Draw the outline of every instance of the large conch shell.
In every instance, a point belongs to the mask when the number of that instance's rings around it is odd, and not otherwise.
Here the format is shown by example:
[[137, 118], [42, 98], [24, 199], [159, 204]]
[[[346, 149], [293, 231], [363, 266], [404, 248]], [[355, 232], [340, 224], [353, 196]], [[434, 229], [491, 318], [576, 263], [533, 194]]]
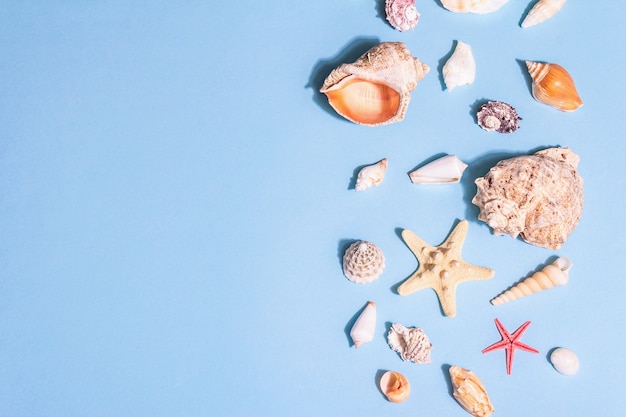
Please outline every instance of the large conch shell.
[[355, 187], [355, 191], [362, 191], [368, 188], [372, 187], [376, 187], [382, 183], [387, 167], [387, 159], [385, 158], [374, 164], [363, 167], [358, 173], [356, 182]]
[[458, 183], [468, 165], [462, 161], [455, 155], [446, 155], [427, 164], [413, 171], [408, 174], [412, 183], [417, 184], [441, 184]]
[[441, 0], [442, 5], [447, 9], [453, 12], [461, 13], [465, 13], [469, 12], [479, 14], [485, 14], [495, 12], [510, 0]]
[[399, 354], [404, 361], [409, 361], [420, 364], [426, 364], [431, 362], [431, 358], [430, 353], [432, 345], [424, 331], [418, 327], [413, 327], [409, 328], [399, 323], [393, 323], [390, 329], [387, 337], [390, 348]]
[[415, 0], [386, 0], [386, 4], [385, 8], [386, 18], [392, 27], [400, 31], [406, 31], [414, 29], [418, 22], [420, 15], [415, 5]]
[[531, 276], [520, 282], [491, 300], [491, 304], [496, 305], [500, 305], [513, 300], [557, 286], [561, 286], [567, 284], [569, 280], [568, 272], [573, 265], [569, 259], [564, 257], [560, 257], [551, 264], [544, 267], [542, 270], [535, 273]]
[[532, 80], [532, 95], [538, 101], [561, 111], [567, 112], [576, 110], [584, 104], [578, 93], [573, 79], [569, 73], [560, 65], [552, 63], [546, 63], [530, 61], [526, 61], [527, 68]]
[[475, 417], [488, 417], [494, 412], [494, 408], [490, 400], [486, 390], [482, 382], [472, 371], [454, 365], [450, 367], [449, 372], [453, 389], [453, 395], [462, 408]]
[[386, 371], [381, 377], [379, 383], [381, 390], [390, 402], [399, 403], [405, 401], [410, 396], [410, 385], [406, 377], [401, 373], [394, 371]]
[[373, 282], [381, 276], [385, 267], [385, 259], [381, 249], [377, 247], [374, 243], [366, 241], [356, 241], [350, 245], [343, 255], [343, 271], [346, 278], [355, 283], [364, 284]]
[[543, 22], [549, 19], [557, 13], [563, 6], [566, 2], [566, 0], [539, 0], [528, 13], [521, 24], [522, 29], [534, 26]]
[[496, 235], [507, 234], [515, 238], [519, 235], [528, 243], [552, 249], [559, 249], [577, 225], [582, 214], [584, 201], [583, 180], [576, 170], [580, 157], [568, 148], [549, 148], [528, 156], [525, 155], [501, 161], [484, 176], [474, 180], [478, 190], [471, 202], [480, 208], [478, 219], [487, 223]]
[[474, 58], [472, 53], [471, 46], [465, 43], [458, 41], [453, 53], [444, 65], [442, 70], [444, 81], [449, 92], [452, 91], [455, 87], [465, 85], [471, 84], [475, 81], [476, 67]]
[[327, 95], [330, 105], [343, 117], [355, 123], [370, 126], [375, 126], [398, 122], [404, 119], [410, 100], [410, 92], [414, 90], [419, 82], [429, 71], [429, 67], [411, 55], [403, 42], [384, 42], [375, 46], [351, 64], [342, 64], [331, 72], [324, 82], [320, 91]]
[[355, 322], [350, 332], [350, 337], [352, 338], [355, 348], [359, 348], [363, 344], [372, 341], [375, 333], [376, 317], [376, 306], [373, 301], [369, 301]]

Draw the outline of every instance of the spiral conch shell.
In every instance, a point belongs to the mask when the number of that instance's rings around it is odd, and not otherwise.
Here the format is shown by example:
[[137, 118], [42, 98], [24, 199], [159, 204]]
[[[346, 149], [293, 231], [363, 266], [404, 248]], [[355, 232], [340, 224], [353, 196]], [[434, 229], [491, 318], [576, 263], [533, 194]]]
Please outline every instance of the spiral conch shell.
[[385, 158], [374, 164], [363, 167], [359, 172], [357, 178], [355, 186], [355, 191], [362, 191], [368, 188], [378, 186], [383, 181], [387, 166], [387, 159]]
[[476, 64], [472, 53], [471, 46], [465, 43], [458, 41], [453, 53], [444, 65], [442, 70], [444, 81], [449, 92], [452, 91], [455, 87], [465, 85], [471, 84], [475, 81], [476, 68]]
[[418, 22], [420, 15], [415, 6], [415, 0], [386, 0], [386, 5], [385, 9], [386, 17], [391, 26], [400, 31], [406, 31], [414, 29]]
[[549, 19], [557, 13], [563, 6], [566, 2], [566, 0], [539, 0], [528, 13], [521, 24], [522, 29], [534, 26], [543, 22]]
[[569, 73], [560, 65], [552, 63], [546, 63], [530, 61], [526, 61], [526, 65], [529, 73], [532, 79], [532, 94], [535, 100], [564, 112], [574, 111], [584, 104], [578, 93], [573, 79]]
[[373, 301], [369, 301], [355, 322], [350, 332], [350, 337], [352, 338], [355, 348], [359, 348], [363, 344], [372, 341], [375, 333], [376, 317], [376, 306]]
[[552, 249], [559, 249], [577, 225], [582, 214], [584, 199], [583, 180], [576, 170], [580, 157], [568, 148], [549, 148], [528, 156], [521, 156], [501, 161], [484, 176], [475, 180], [477, 192], [471, 202], [480, 208], [478, 219], [487, 223], [496, 235], [507, 234], [515, 238], [519, 235], [528, 243]]
[[479, 14], [485, 14], [495, 12], [510, 0], [441, 0], [442, 5], [447, 9], [453, 12], [460, 13], [465, 13], [469, 12]]
[[486, 390], [482, 382], [472, 371], [454, 365], [450, 367], [449, 372], [453, 389], [453, 395], [462, 408], [475, 417], [488, 417], [494, 412], [494, 408], [489, 398]]
[[399, 323], [393, 323], [388, 334], [388, 343], [391, 349], [397, 352], [404, 361], [409, 361], [420, 364], [426, 364], [431, 362], [431, 358], [430, 353], [432, 345], [422, 328], [416, 327], [409, 328]]
[[401, 373], [394, 371], [386, 371], [381, 377], [379, 383], [381, 390], [390, 402], [399, 403], [405, 401], [410, 396], [410, 385], [406, 377]]
[[429, 71], [429, 67], [411, 55], [404, 43], [400, 42], [383, 42], [373, 47], [353, 63], [349, 64], [342, 64], [331, 72], [324, 82], [320, 91], [327, 95], [330, 105], [343, 117], [355, 123], [370, 126], [378, 126], [398, 122], [404, 119], [410, 100], [410, 92], [416, 88], [418, 83]]
[[551, 264], [546, 266], [540, 271], [525, 279], [491, 300], [491, 304], [496, 305], [500, 305], [513, 300], [557, 286], [561, 286], [567, 284], [569, 280], [568, 272], [573, 265], [569, 258], [561, 257]]
[[356, 241], [350, 245], [343, 255], [343, 271], [345, 276], [351, 281], [357, 283], [364, 284], [373, 282], [381, 276], [385, 267], [385, 259], [381, 250], [374, 243], [366, 241]]

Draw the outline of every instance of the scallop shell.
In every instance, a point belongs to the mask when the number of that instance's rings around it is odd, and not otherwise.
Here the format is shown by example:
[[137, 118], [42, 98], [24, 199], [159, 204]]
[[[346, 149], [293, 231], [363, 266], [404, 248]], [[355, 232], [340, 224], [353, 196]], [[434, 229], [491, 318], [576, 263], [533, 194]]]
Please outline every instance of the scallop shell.
[[390, 402], [399, 403], [405, 401], [410, 396], [410, 385], [407, 379], [403, 374], [393, 371], [387, 371], [380, 377], [379, 385], [381, 390]]
[[557, 286], [565, 285], [569, 280], [568, 272], [573, 265], [569, 259], [564, 257], [560, 257], [551, 264], [544, 267], [542, 270], [535, 273], [533, 275], [518, 283], [490, 301], [494, 305], [499, 305], [535, 293]]
[[528, 243], [539, 246], [554, 249], [560, 248], [577, 225], [582, 214], [584, 201], [583, 180], [576, 169], [580, 158], [568, 148], [549, 148], [528, 156], [521, 156], [501, 161], [483, 177], [476, 179], [477, 192], [471, 202], [480, 208], [478, 219], [487, 223], [496, 235], [507, 234], [515, 238], [519, 235]]
[[398, 122], [404, 119], [410, 100], [410, 92], [414, 90], [419, 82], [429, 71], [429, 67], [411, 55], [403, 42], [384, 42], [375, 46], [351, 64], [342, 64], [331, 72], [324, 82], [320, 91], [327, 95], [330, 105], [343, 117], [355, 123], [370, 126], [377, 126]]
[[487, 131], [495, 131], [501, 133], [511, 133], [516, 131], [519, 127], [518, 121], [523, 119], [518, 114], [515, 108], [508, 104], [500, 101], [489, 101], [481, 105], [476, 115], [478, 125], [483, 129]]
[[366, 241], [356, 241], [350, 245], [343, 255], [343, 271], [345, 276], [351, 281], [357, 283], [364, 284], [373, 282], [381, 276], [385, 267], [385, 259], [383, 253], [374, 243]]
[[483, 383], [472, 371], [454, 365], [450, 367], [449, 372], [453, 389], [453, 395], [462, 408], [475, 417], [488, 417], [495, 411]]
[[418, 22], [420, 15], [415, 6], [415, 0], [386, 0], [386, 8], [385, 6], [386, 18], [391, 25], [391, 26], [400, 31], [406, 31], [414, 29]]
[[390, 329], [387, 337], [388, 343], [392, 350], [396, 351], [404, 361], [409, 361], [420, 364], [424, 364], [431, 363], [430, 353], [432, 345], [422, 328], [416, 327], [409, 328], [399, 323], [393, 323]]
[[473, 83], [475, 79], [476, 69], [475, 61], [472, 53], [471, 46], [465, 43], [458, 41], [454, 51], [443, 67], [443, 77], [448, 91], [452, 91], [456, 87]]
[[442, 5], [447, 9], [453, 12], [461, 13], [465, 13], [469, 12], [479, 14], [485, 14], [495, 12], [510, 0], [441, 0]]
[[378, 186], [383, 181], [385, 173], [387, 166], [387, 159], [385, 158], [374, 164], [363, 167], [359, 172], [357, 178], [355, 186], [355, 191], [362, 191], [368, 188]]
[[532, 94], [535, 99], [540, 102], [565, 112], [574, 111], [584, 104], [578, 93], [573, 79], [569, 73], [560, 65], [552, 63], [546, 63], [530, 61], [526, 61], [527, 68], [532, 80]]
[[566, 2], [566, 0], [539, 0], [531, 9], [521, 23], [521, 28], [526, 28], [534, 26], [543, 22], [549, 19], [557, 13], [563, 6]]
[[409, 177], [414, 184], [440, 184], [457, 183], [459, 182], [464, 171], [468, 165], [462, 161], [455, 155], [447, 155], [431, 162], [409, 173]]
[[577, 355], [572, 350], [565, 348], [557, 348], [551, 353], [550, 357], [550, 361], [554, 367], [558, 372], [564, 375], [570, 376], [576, 374], [579, 369], [579, 360]]
[[376, 307], [375, 302], [369, 301], [355, 322], [350, 332], [350, 337], [352, 338], [355, 348], [359, 348], [364, 343], [372, 341], [375, 333], [376, 317]]

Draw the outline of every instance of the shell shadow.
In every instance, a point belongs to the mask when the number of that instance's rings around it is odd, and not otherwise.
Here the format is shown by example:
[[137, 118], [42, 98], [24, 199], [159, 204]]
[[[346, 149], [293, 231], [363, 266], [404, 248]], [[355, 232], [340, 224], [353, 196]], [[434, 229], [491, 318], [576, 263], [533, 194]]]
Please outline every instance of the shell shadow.
[[356, 321], [367, 305], [367, 301], [349, 320], [344, 328], [344, 333], [347, 339], [349, 347], [354, 347], [354, 344], [350, 335], [351, 330], [354, 325]]
[[517, 62], [528, 89], [529, 93], [532, 97], [532, 85], [533, 81], [531, 76], [526, 65], [526, 60], [520, 59], [516, 59]]
[[551, 356], [554, 351], [560, 348], [560, 346], [556, 346], [548, 350], [545, 357], [548, 363], [554, 368], [554, 366], [551, 361]]
[[340, 268], [343, 272], [343, 257], [345, 252], [351, 244], [357, 241], [359, 239], [341, 239], [338, 244], [337, 251], [337, 256]]
[[378, 369], [375, 375], [375, 377], [374, 382], [377, 389], [381, 396], [386, 400], [387, 400], [387, 398], [380, 386], [380, 381], [382, 377], [388, 370], [384, 369]]
[[319, 60], [314, 66], [305, 88], [311, 88], [313, 92], [313, 101], [322, 109], [336, 118], [347, 122], [347, 120], [340, 116], [332, 107], [329, 103], [324, 94], [319, 91], [324, 81], [333, 69], [337, 68], [340, 64], [353, 62], [374, 46], [380, 43], [379, 38], [369, 37], [356, 37], [340, 50], [340, 52], [331, 58]]
[[452, 43], [452, 46], [449, 52], [441, 58], [439, 59], [437, 67], [438, 74], [438, 78], [440, 82], [441, 90], [443, 91], [447, 90], [447, 86], [446, 86], [443, 74], [443, 68], [446, 63], [450, 58], [454, 52], [458, 43], [458, 40], [454, 40]]
[[485, 104], [490, 101], [493, 101], [493, 99], [482, 98], [477, 100], [473, 103], [469, 105], [469, 113], [473, 120], [476, 125], [480, 128], [480, 126], [478, 126], [478, 121], [477, 114], [481, 107]]
[[378, 18], [386, 24], [389, 28], [394, 29], [388, 21], [386, 17], [386, 0], [375, 0], [375, 5], [376, 17]]
[[533, 1], [528, 4], [524, 10], [522, 14], [518, 23], [519, 26], [521, 27], [523, 20], [525, 19], [529, 12], [535, 5], [539, 0], [535, 1]]
[[453, 389], [452, 382], [451, 380], [449, 371], [451, 367], [451, 365], [447, 363], [445, 363], [441, 365], [441, 370], [442, 372], [447, 385], [448, 393], [452, 398], [454, 398], [453, 393]]

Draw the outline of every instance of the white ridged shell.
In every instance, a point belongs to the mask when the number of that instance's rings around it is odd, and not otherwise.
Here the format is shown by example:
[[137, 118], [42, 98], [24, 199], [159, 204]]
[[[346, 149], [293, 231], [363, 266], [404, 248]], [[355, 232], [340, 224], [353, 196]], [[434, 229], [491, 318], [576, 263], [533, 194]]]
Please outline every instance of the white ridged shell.
[[423, 329], [416, 327], [409, 328], [399, 323], [393, 323], [390, 329], [387, 337], [388, 343], [392, 350], [396, 351], [404, 361], [409, 361], [420, 364], [426, 364], [431, 362], [430, 352], [433, 347]]
[[458, 41], [454, 51], [443, 67], [442, 73], [448, 91], [452, 91], [455, 87], [465, 85], [471, 84], [474, 82], [476, 73], [476, 64], [472, 53], [471, 46], [468, 44]]
[[385, 259], [381, 250], [374, 243], [366, 241], [356, 241], [350, 245], [343, 255], [343, 271], [345, 276], [351, 281], [357, 283], [364, 284], [373, 282], [381, 276], [385, 267]]
[[534, 26], [543, 22], [549, 19], [557, 13], [563, 6], [566, 2], [566, 0], [539, 0], [528, 13], [521, 24], [522, 29]]

